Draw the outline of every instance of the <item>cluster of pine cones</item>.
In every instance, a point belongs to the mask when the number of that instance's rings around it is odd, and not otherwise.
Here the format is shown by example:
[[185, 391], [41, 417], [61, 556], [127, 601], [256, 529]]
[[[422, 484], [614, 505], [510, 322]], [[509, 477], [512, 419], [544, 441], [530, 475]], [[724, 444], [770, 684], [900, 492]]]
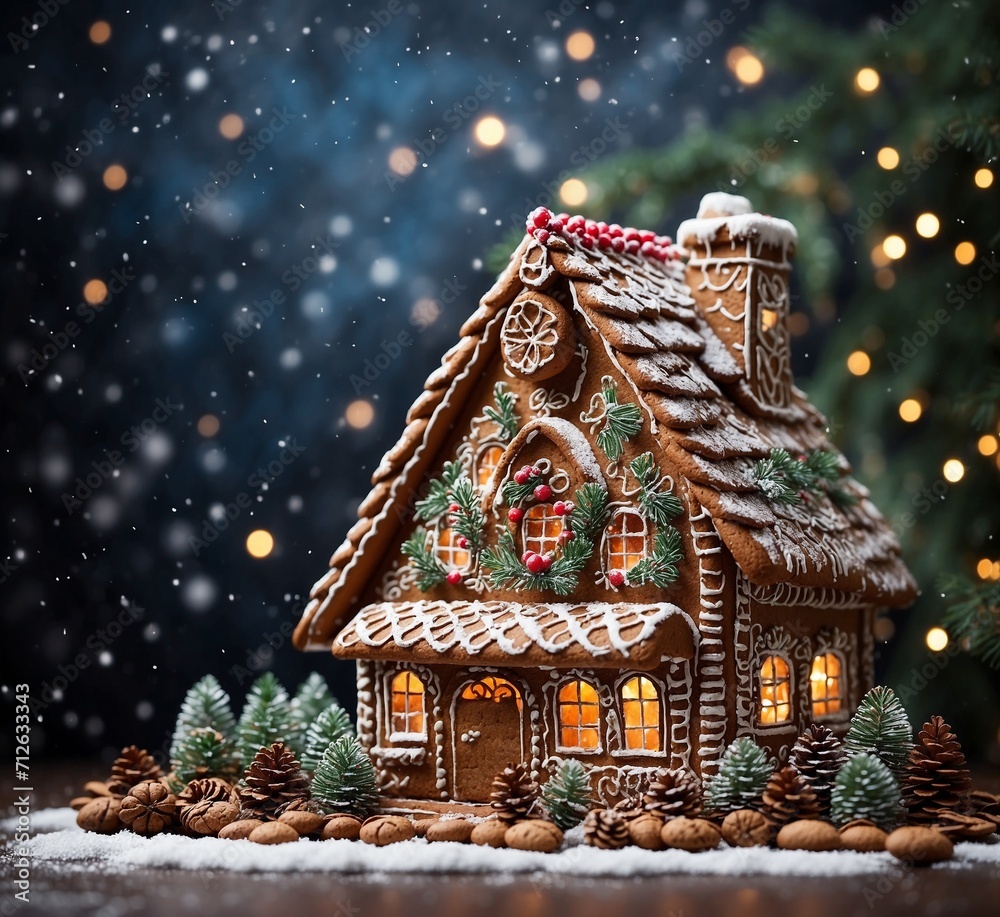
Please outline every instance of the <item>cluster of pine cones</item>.
[[292, 812], [320, 812], [309, 801], [309, 782], [294, 754], [280, 742], [260, 750], [246, 771], [239, 788], [219, 778], [196, 779], [179, 788], [170, 775], [165, 775], [153, 756], [146, 750], [131, 746], [124, 748], [113, 764], [110, 777], [105, 781], [89, 781], [84, 788], [86, 795], [72, 799], [71, 806], [78, 811], [77, 824], [86, 830], [107, 834], [126, 829], [145, 837], [167, 832], [177, 832], [195, 836], [218, 836], [230, 825], [241, 820], [275, 821]]

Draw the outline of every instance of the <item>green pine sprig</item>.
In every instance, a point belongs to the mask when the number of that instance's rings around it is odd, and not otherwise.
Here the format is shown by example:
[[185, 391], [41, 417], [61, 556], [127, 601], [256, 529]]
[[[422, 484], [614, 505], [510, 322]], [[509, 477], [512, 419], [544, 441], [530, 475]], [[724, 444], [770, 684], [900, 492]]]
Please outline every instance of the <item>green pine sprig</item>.
[[901, 774], [905, 768], [913, 745], [912, 730], [906, 712], [894, 691], [886, 686], [875, 686], [863, 697], [851, 722], [844, 739], [844, 748], [849, 756], [865, 753], [875, 755], [897, 775]]
[[450, 524], [454, 532], [467, 540], [469, 551], [476, 555], [482, 549], [486, 523], [486, 519], [480, 504], [480, 493], [464, 473], [455, 483], [451, 490], [452, 503], [458, 505], [458, 511], [450, 511]]
[[324, 678], [318, 672], [313, 672], [298, 687], [291, 703], [292, 734], [288, 737], [296, 748], [302, 749], [304, 742], [307, 729], [320, 713], [336, 701]]
[[705, 793], [706, 808], [711, 812], [725, 813], [744, 808], [753, 808], [759, 805], [764, 790], [775, 768], [775, 762], [765, 749], [759, 746], [747, 737], [740, 737], [730, 744], [724, 753], [717, 774], [706, 780]]
[[856, 502], [856, 497], [839, 485], [840, 475], [838, 459], [833, 453], [816, 449], [794, 458], [785, 449], [772, 449], [768, 458], [759, 460], [755, 463], [754, 474], [760, 491], [773, 502], [792, 505], [801, 503], [803, 493], [828, 496], [839, 507], [844, 508]]
[[575, 493], [574, 508], [571, 518], [571, 522], [574, 533], [596, 543], [608, 517], [608, 494], [605, 488], [595, 483], [588, 482], [583, 484]]
[[448, 571], [434, 553], [429, 544], [428, 530], [420, 526], [403, 544], [401, 548], [402, 553], [408, 558], [410, 567], [417, 573], [417, 586], [422, 591], [427, 591], [444, 582], [447, 576]]
[[671, 492], [657, 490], [662, 479], [651, 452], [646, 452], [630, 463], [630, 468], [640, 485], [638, 500], [639, 509], [648, 522], [659, 527], [665, 526], [682, 511], [683, 506], [679, 498]]
[[182, 786], [194, 780], [211, 777], [216, 777], [229, 781], [235, 780], [241, 770], [238, 754], [230, 739], [212, 728], [196, 728], [187, 735], [176, 748], [171, 758], [171, 768], [176, 781]]
[[524, 484], [520, 484], [512, 478], [503, 485], [502, 492], [503, 499], [508, 507], [520, 507], [532, 497], [535, 487], [542, 482], [542, 476], [531, 474]]
[[249, 764], [262, 747], [269, 747], [276, 742], [289, 743], [289, 736], [293, 733], [290, 699], [288, 693], [273, 674], [269, 672], [260, 676], [251, 686], [236, 730], [240, 760], [244, 766]]
[[455, 484], [463, 474], [464, 470], [460, 461], [446, 463], [440, 477], [431, 480], [428, 486], [428, 491], [425, 497], [416, 503], [414, 517], [418, 521], [433, 523], [445, 513], [452, 502], [451, 491]]
[[354, 732], [349, 715], [340, 705], [334, 702], [319, 714], [310, 724], [306, 732], [301, 762], [304, 770], [312, 772], [316, 771], [327, 748], [333, 743], [346, 736], [353, 736]]
[[946, 576], [939, 579], [940, 594], [950, 603], [942, 622], [955, 639], [967, 645], [971, 655], [981, 658], [993, 668], [1000, 668], [1000, 584], [976, 584], [956, 576]]
[[328, 813], [351, 814], [363, 819], [374, 813], [378, 807], [379, 797], [376, 778], [372, 762], [362, 748], [358, 740], [350, 736], [343, 736], [326, 748], [317, 766], [311, 782], [311, 795]]
[[629, 585], [640, 586], [651, 583], [658, 588], [666, 588], [677, 580], [679, 573], [679, 565], [683, 557], [683, 551], [681, 537], [677, 529], [667, 526], [657, 530], [652, 554], [636, 563], [627, 573]]
[[236, 721], [232, 711], [229, 697], [214, 675], [206, 675], [195, 684], [186, 694], [176, 721], [170, 752], [171, 760], [176, 760], [181, 746], [193, 730], [203, 728], [219, 732], [229, 740], [236, 734]]
[[526, 568], [517, 555], [512, 534], [506, 530], [501, 534], [496, 546], [484, 550], [481, 559], [481, 565], [490, 575], [490, 583], [495, 588], [507, 588], [519, 591], [523, 590], [540, 591], [550, 590], [559, 595], [568, 595], [577, 587], [579, 574], [585, 567], [593, 552], [593, 543], [583, 535], [575, 533], [576, 537], [565, 544], [559, 556], [554, 559], [549, 569], [542, 573], [533, 573]]
[[624, 450], [624, 444], [640, 431], [642, 414], [640, 408], [632, 403], [619, 403], [617, 392], [617, 383], [608, 375], [602, 378], [602, 393], [605, 404], [604, 423], [597, 436], [597, 443], [611, 461], [618, 461]]
[[515, 405], [517, 398], [509, 389], [505, 382], [497, 382], [493, 388], [494, 400], [496, 407], [488, 406], [484, 409], [484, 415], [498, 426], [498, 438], [507, 443], [516, 436], [521, 421], [515, 410]]
[[562, 830], [566, 831], [580, 824], [593, 804], [592, 800], [589, 774], [581, 763], [574, 759], [566, 759], [542, 788], [541, 798], [545, 808], [554, 823]]

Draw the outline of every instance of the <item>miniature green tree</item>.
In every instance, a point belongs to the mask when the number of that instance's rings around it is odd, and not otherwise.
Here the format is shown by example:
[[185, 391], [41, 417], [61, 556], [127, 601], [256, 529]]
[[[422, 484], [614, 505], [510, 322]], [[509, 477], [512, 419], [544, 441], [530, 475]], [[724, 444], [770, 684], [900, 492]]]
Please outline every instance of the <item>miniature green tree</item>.
[[890, 829], [899, 820], [902, 812], [900, 786], [890, 770], [877, 755], [862, 752], [850, 758], [837, 775], [831, 797], [831, 817], [838, 827], [855, 819], [868, 819], [884, 829]]
[[590, 779], [586, 770], [580, 762], [574, 759], [566, 759], [543, 787], [541, 796], [543, 804], [556, 825], [565, 831], [581, 823], [592, 805]]
[[209, 729], [222, 734], [224, 738], [231, 740], [236, 732], [236, 723], [230, 704], [230, 698], [214, 676], [206, 675], [201, 679], [187, 692], [178, 715], [171, 743], [170, 755], [172, 762], [178, 759], [181, 745], [194, 729]]
[[882, 760], [896, 776], [901, 774], [907, 763], [910, 751], [913, 746], [912, 730], [905, 711], [894, 691], [890, 687], [876, 686], [869, 691], [861, 701], [844, 740], [844, 748], [849, 756], [864, 753], [873, 754]]
[[237, 751], [229, 738], [212, 728], [198, 728], [191, 731], [175, 748], [172, 760], [172, 769], [177, 784], [184, 785], [196, 779], [216, 777], [229, 781], [233, 781], [239, 772], [239, 761]]
[[310, 772], [316, 771], [326, 749], [333, 743], [345, 736], [353, 736], [353, 729], [349, 715], [339, 704], [333, 702], [310, 723], [304, 737], [304, 750], [302, 756], [303, 769]]
[[289, 738], [297, 748], [304, 748], [306, 731], [323, 711], [336, 701], [324, 678], [314, 671], [299, 685], [291, 702], [292, 733]]
[[706, 783], [706, 809], [715, 812], [724, 813], [743, 808], [750, 808], [759, 805], [762, 794], [775, 768], [775, 761], [766, 751], [747, 737], [740, 737], [730, 744], [724, 754], [717, 774], [709, 778]]
[[373, 765], [356, 738], [345, 736], [329, 745], [323, 754], [312, 780], [311, 789], [312, 797], [329, 813], [351, 814], [361, 818], [369, 817], [377, 808], [379, 797]]
[[272, 673], [265, 673], [256, 680], [249, 691], [237, 728], [240, 761], [248, 764], [262, 747], [268, 747], [279, 741], [289, 745], [289, 736], [292, 732], [290, 700], [287, 692]]

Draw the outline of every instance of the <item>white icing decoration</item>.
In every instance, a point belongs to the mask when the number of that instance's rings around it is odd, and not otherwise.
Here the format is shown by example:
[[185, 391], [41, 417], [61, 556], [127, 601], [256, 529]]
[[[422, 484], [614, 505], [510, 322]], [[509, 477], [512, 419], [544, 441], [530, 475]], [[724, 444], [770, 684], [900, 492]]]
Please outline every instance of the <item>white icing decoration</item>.
[[699, 219], [704, 218], [706, 214], [710, 213], [735, 215], [740, 214], [748, 214], [753, 212], [753, 207], [748, 198], [724, 192], [711, 192], [704, 195], [700, 203], [697, 213]]
[[685, 245], [692, 239], [701, 244], [707, 244], [715, 241], [721, 228], [727, 227], [732, 240], [749, 240], [756, 244], [758, 254], [764, 245], [780, 248], [783, 253], [783, 259], [787, 261], [788, 251], [798, 240], [797, 229], [788, 221], [756, 213], [744, 213], [735, 215], [686, 220], [678, 227], [677, 238], [679, 243]]
[[550, 391], [542, 386], [533, 390], [529, 396], [528, 405], [535, 417], [550, 417], [553, 411], [560, 410], [570, 403], [569, 397], [564, 393]]
[[501, 339], [505, 362], [518, 376], [529, 377], [536, 373], [555, 358], [558, 344], [558, 317], [534, 298], [515, 301], [509, 308], [501, 332]]

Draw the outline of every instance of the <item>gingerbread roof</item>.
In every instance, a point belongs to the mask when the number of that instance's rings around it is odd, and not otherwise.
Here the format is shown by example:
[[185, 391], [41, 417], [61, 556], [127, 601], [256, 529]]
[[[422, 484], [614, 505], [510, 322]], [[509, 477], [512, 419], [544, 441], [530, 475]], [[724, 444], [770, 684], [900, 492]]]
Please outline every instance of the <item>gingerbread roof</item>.
[[[592, 221], [552, 221], [526, 234], [507, 267], [461, 329], [459, 342], [446, 353], [407, 414], [407, 425], [399, 441], [385, 455], [372, 477], [373, 489], [357, 510], [359, 519], [330, 560], [330, 570], [314, 586], [294, 640], [299, 649], [329, 648], [336, 634], [357, 611], [357, 599], [404, 520], [411, 518], [405, 507], [395, 506], [396, 494], [411, 494], [410, 483], [422, 480], [437, 457], [426, 449], [428, 428], [451, 423], [498, 345], [496, 330], [506, 310], [526, 284], [565, 283], [574, 308], [598, 336], [647, 414], [662, 450], [684, 475], [695, 499], [708, 511], [722, 539], [749, 581], [762, 587], [783, 583], [838, 591], [883, 607], [908, 605], [916, 595], [916, 584], [900, 557], [900, 545], [863, 486], [849, 477], [850, 465], [828, 440], [826, 420], [795, 387], [786, 406], [763, 405], [752, 393], [740, 365], [696, 308], [685, 281], [684, 251], [664, 238], [634, 231], [591, 232]], [[820, 448], [837, 455], [842, 470], [841, 489], [857, 499], [852, 506], [837, 506], [821, 495], [800, 506], [766, 500], [754, 475], [754, 464], [776, 448], [796, 455]], [[686, 224], [685, 231], [713, 232], [715, 227]], [[755, 221], [745, 219], [747, 235], [760, 231]], [[781, 226], [785, 251], [794, 241]]]
[[679, 607], [666, 603], [639, 605], [622, 603], [554, 604], [522, 604], [498, 601], [447, 602], [443, 601], [384, 602], [367, 605], [348, 624], [333, 641], [333, 654], [347, 658], [372, 658], [433, 662], [444, 652], [452, 663], [537, 666], [536, 647], [546, 653], [547, 664], [557, 668], [577, 666], [646, 669], [654, 667], [665, 654], [678, 658], [694, 658], [694, 623]]

